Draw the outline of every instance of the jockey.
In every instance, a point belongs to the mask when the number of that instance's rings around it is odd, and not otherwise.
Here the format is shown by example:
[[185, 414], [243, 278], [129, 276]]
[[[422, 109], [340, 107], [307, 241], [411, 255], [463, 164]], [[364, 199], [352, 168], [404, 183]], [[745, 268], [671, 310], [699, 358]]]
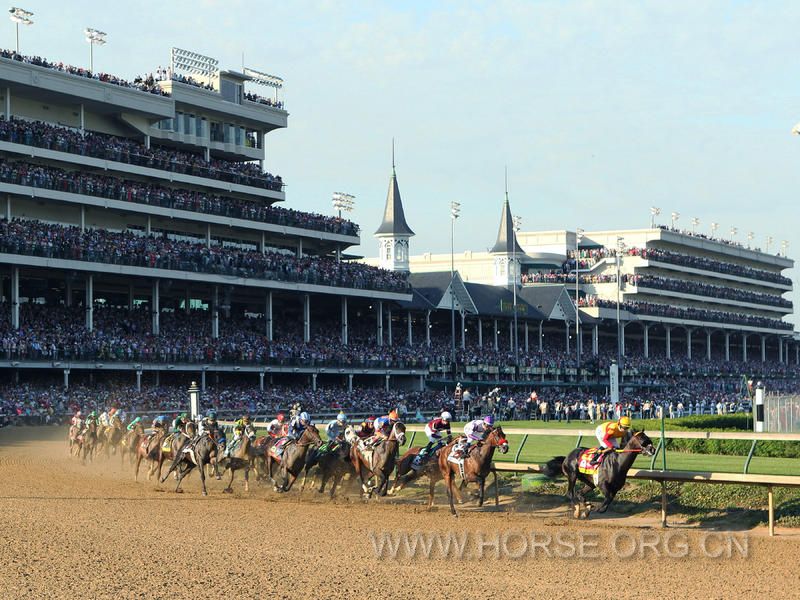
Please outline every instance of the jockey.
[[307, 426], [312, 424], [310, 415], [304, 411], [298, 414], [297, 416], [293, 417], [289, 425], [287, 433], [287, 437], [291, 440], [297, 441], [301, 437]]
[[174, 418], [172, 422], [171, 429], [173, 434], [181, 433], [185, 425], [188, 420], [188, 413], [184, 412]]
[[96, 427], [98, 424], [98, 417], [97, 412], [94, 410], [89, 413], [84, 423], [84, 431], [88, 429], [90, 423], [94, 423]]
[[362, 422], [358, 429], [357, 434], [360, 439], [364, 440], [369, 438], [374, 435], [375, 431], [374, 423], [376, 419], [374, 416], [369, 416], [366, 420]]
[[82, 411], [78, 410], [71, 420], [71, 425], [75, 427], [79, 431], [83, 428], [83, 418]]
[[285, 434], [285, 417], [284, 413], [278, 413], [275, 419], [269, 422], [267, 427], [267, 431], [270, 436], [274, 438], [281, 437]]
[[348, 420], [346, 416], [342, 411], [337, 416], [335, 420], [331, 420], [326, 427], [326, 432], [331, 448], [335, 442], [339, 442], [343, 440], [344, 432]]
[[155, 429], [165, 429], [166, 425], [167, 418], [164, 414], [159, 416], [155, 417], [152, 423], [152, 427]]
[[613, 451], [620, 446], [620, 440], [627, 436], [631, 427], [631, 419], [627, 416], [621, 416], [618, 421], [609, 421], [598, 426], [595, 431], [599, 444], [599, 448], [603, 451], [597, 453], [592, 460], [592, 464], [598, 463], [601, 457]]
[[142, 418], [138, 416], [130, 422], [127, 426], [127, 431], [133, 431], [136, 426], [141, 422]]
[[241, 419], [234, 424], [233, 432], [234, 432], [233, 438], [227, 443], [224, 455], [225, 457], [229, 457], [232, 452], [238, 447], [241, 441], [244, 436], [245, 430], [245, 426], [241, 423]]
[[448, 411], [443, 411], [440, 416], [429, 421], [425, 427], [425, 433], [430, 441], [427, 444], [419, 453], [420, 457], [428, 453], [433, 449], [435, 451], [442, 446], [442, 436], [446, 433], [447, 437], [446, 444], [452, 440], [452, 435], [450, 423], [452, 420], [452, 416]]
[[99, 424], [103, 426], [104, 427], [108, 427], [110, 423], [110, 416], [107, 410], [104, 410], [99, 416], [98, 420]]
[[468, 456], [472, 443], [483, 441], [493, 429], [494, 419], [493, 415], [488, 415], [481, 419], [477, 419], [467, 423], [464, 427], [465, 438], [462, 438], [462, 442], [457, 445], [456, 449], [460, 456], [464, 457]]
[[200, 421], [198, 427], [198, 432], [200, 436], [206, 433], [212, 434], [218, 427], [216, 416], [216, 411], [213, 409], [209, 409], [204, 417]]

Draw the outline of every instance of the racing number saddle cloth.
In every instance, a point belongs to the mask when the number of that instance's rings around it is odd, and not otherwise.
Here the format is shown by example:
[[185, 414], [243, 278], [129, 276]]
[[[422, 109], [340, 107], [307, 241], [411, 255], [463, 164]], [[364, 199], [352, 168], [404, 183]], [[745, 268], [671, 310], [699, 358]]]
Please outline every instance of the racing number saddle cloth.
[[175, 434], [174, 433], [169, 435], [165, 438], [164, 439], [162, 443], [161, 448], [163, 452], [170, 452], [171, 450], [172, 442], [175, 436]]
[[579, 472], [589, 475], [596, 475], [603, 460], [602, 456], [596, 464], [591, 464], [595, 457], [595, 456], [602, 453], [602, 449], [598, 448], [590, 448], [581, 453], [578, 463], [578, 468]]
[[280, 460], [281, 457], [286, 446], [289, 441], [289, 437], [282, 437], [275, 442], [269, 451], [273, 458]]

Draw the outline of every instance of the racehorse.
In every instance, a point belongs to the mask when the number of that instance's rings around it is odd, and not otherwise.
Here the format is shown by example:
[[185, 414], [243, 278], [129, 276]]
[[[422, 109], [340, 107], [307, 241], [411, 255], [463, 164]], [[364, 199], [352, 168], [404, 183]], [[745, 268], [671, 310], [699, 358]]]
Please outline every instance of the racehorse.
[[280, 461], [280, 482], [276, 482], [273, 488], [275, 492], [288, 492], [291, 488], [305, 464], [305, 459], [310, 447], [317, 447], [322, 444], [318, 429], [312, 424], [308, 424], [299, 439], [295, 441], [291, 440], [285, 444]]
[[128, 455], [131, 463], [135, 457], [138, 446], [145, 433], [144, 427], [141, 422], [137, 422], [131, 430], [125, 432], [125, 434], [121, 441], [119, 446], [121, 461], [124, 465], [125, 456]]
[[136, 449], [135, 480], [138, 481], [138, 476], [140, 465], [143, 459], [149, 460], [151, 464], [148, 470], [147, 478], [149, 481], [159, 464], [161, 444], [166, 436], [166, 430], [159, 428], [152, 433], [146, 436], [141, 436]]
[[85, 462], [88, 455], [91, 462], [96, 451], [97, 441], [98, 436], [97, 431], [97, 426], [94, 421], [90, 421], [81, 434], [77, 438], [78, 446], [78, 450], [77, 454], [82, 457], [82, 461], [85, 465]]
[[[484, 502], [486, 478], [492, 469], [492, 459], [496, 448], [504, 455], [508, 450], [509, 444], [502, 429], [500, 426], [493, 428], [484, 441], [472, 445], [467, 456], [463, 460], [463, 469], [457, 464], [448, 461], [453, 445], [459, 442], [455, 441], [448, 444], [439, 451], [438, 462], [441, 474], [445, 482], [451, 514], [456, 515], [453, 499], [454, 491], [454, 481], [456, 474], [463, 475], [463, 482], [477, 483], [479, 487], [479, 499], [478, 506], [482, 507]], [[495, 498], [496, 505], [499, 505], [497, 476], [494, 472]], [[429, 507], [432, 503], [432, 497], [433, 493], [431, 487], [431, 496], [429, 502]]]
[[[580, 472], [578, 468], [581, 455], [587, 448], [576, 448], [566, 457], [556, 457], [546, 463], [543, 472], [553, 478], [563, 473], [568, 479], [568, 496], [573, 507], [575, 518], [587, 518], [593, 507], [585, 501], [585, 494], [596, 488], [604, 494], [604, 500], [597, 512], [605, 513], [615, 496], [624, 486], [628, 472], [639, 453], [652, 457], [656, 451], [650, 438], [642, 431], [633, 431], [629, 436], [623, 448], [615, 450], [604, 457], [598, 469], [595, 484], [594, 476]], [[576, 492], [575, 485], [578, 480], [584, 485]]]
[[[396, 422], [393, 427], [387, 439], [372, 448], [372, 456], [370, 460], [364, 456], [364, 452], [358, 444], [353, 445], [351, 452], [351, 460], [361, 482], [363, 493], [370, 498], [376, 489], [379, 496], [386, 496], [389, 478], [395, 466], [397, 451], [405, 442], [405, 427], [404, 423]], [[370, 488], [366, 482], [374, 476], [377, 480], [377, 484]]]
[[206, 433], [182, 447], [177, 453], [169, 469], [159, 482], [164, 483], [170, 474], [177, 469], [177, 478], [176, 493], [182, 493], [181, 484], [183, 479], [194, 467], [198, 467], [202, 486], [202, 496], [207, 496], [205, 467], [210, 464], [216, 459], [219, 449], [217, 442], [212, 436]]
[[[351, 446], [348, 441], [338, 441], [332, 451], [322, 452], [318, 449], [309, 451], [304, 468], [304, 476], [301, 491], [304, 490], [309, 472], [315, 465], [319, 471], [321, 482], [318, 493], [324, 493], [328, 480], [332, 480], [328, 497], [333, 498], [337, 487], [345, 475], [349, 473], [355, 475], [350, 458]], [[312, 477], [312, 486], [316, 477]]]
[[159, 481], [161, 478], [162, 465], [166, 461], [171, 461], [178, 457], [180, 452], [183, 448], [196, 434], [196, 424], [192, 421], [188, 421], [184, 426], [183, 430], [174, 433], [169, 441], [168, 447], [163, 442], [159, 446], [159, 453], [158, 462], [156, 466]]
[[442, 479], [441, 471], [439, 467], [438, 458], [441, 448], [427, 456], [423, 465], [417, 469], [412, 468], [412, 464], [422, 449], [421, 447], [414, 447], [407, 450], [397, 462], [396, 475], [393, 485], [388, 494], [393, 495], [403, 489], [410, 483], [418, 479], [423, 476], [428, 476], [429, 480], [429, 498], [428, 507], [429, 509], [433, 506], [434, 490], [435, 484]]
[[107, 458], [110, 456], [111, 450], [116, 454], [118, 446], [126, 433], [121, 419], [115, 414], [111, 419], [109, 425], [103, 429], [102, 435], [98, 437], [101, 444], [101, 448], [104, 452]]
[[232, 483], [237, 470], [244, 469], [244, 490], [249, 493], [249, 472], [253, 461], [251, 438], [247, 435], [243, 435], [240, 443], [234, 453], [229, 456], [222, 458], [218, 463], [222, 462], [223, 474], [225, 470], [230, 470], [230, 479], [228, 485], [223, 491], [225, 493], [232, 493]]
[[80, 433], [80, 428], [73, 424], [69, 428], [68, 440], [69, 444], [69, 453], [71, 457], [76, 451], [80, 452], [80, 445], [78, 441], [78, 437]]

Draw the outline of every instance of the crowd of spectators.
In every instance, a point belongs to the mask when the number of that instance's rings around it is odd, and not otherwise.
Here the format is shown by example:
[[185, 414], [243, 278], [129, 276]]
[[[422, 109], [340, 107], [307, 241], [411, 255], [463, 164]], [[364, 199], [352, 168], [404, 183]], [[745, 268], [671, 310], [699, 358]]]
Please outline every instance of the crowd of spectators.
[[145, 92], [165, 96], [170, 95], [153, 81], [149, 82], [139, 76], [132, 82], [126, 80], [114, 75], [100, 72], [93, 72], [86, 68], [72, 66], [62, 62], [53, 62], [38, 56], [25, 56], [13, 50], [0, 49], [0, 57], [66, 73], [76, 76], [95, 80], [126, 88], [139, 90]]
[[638, 287], [673, 291], [681, 293], [728, 299], [736, 301], [770, 305], [792, 309], [792, 301], [778, 295], [762, 293], [703, 283], [649, 275], [625, 275], [625, 282]]
[[284, 105], [283, 101], [278, 100], [262, 96], [248, 92], [244, 92], [244, 99], [248, 101], [280, 109], [283, 109]]
[[355, 262], [338, 261], [334, 258], [315, 256], [297, 257], [294, 253], [273, 251], [264, 253], [252, 250], [173, 239], [165, 235], [146, 235], [128, 230], [123, 232], [58, 225], [31, 220], [4, 220], [0, 221], [0, 251], [7, 253], [120, 265], [197, 272], [247, 278], [285, 281], [350, 288], [400, 292], [408, 291], [407, 274], [389, 271]]
[[276, 224], [281, 225], [354, 236], [358, 235], [359, 229], [355, 223], [336, 217], [287, 209], [245, 199], [226, 197], [185, 189], [172, 188], [136, 181], [78, 171], [71, 171], [19, 161], [0, 160], [0, 181], [20, 185], [170, 208]]
[[278, 191], [282, 190], [283, 184], [281, 177], [262, 172], [258, 164], [253, 162], [236, 162], [217, 159], [206, 161], [202, 155], [154, 145], [149, 148], [137, 140], [96, 132], [85, 131], [54, 125], [44, 122], [14, 118], [7, 120], [0, 115], [0, 140], [42, 148], [179, 173]]
[[[550, 284], [575, 284], [575, 276], [574, 271], [569, 273], [553, 271], [546, 272], [540, 271], [524, 273], [521, 276], [521, 283], [524, 285], [541, 283]], [[591, 275], [580, 275], [580, 284], [587, 284], [616, 283], [616, 274], [595, 274]]]

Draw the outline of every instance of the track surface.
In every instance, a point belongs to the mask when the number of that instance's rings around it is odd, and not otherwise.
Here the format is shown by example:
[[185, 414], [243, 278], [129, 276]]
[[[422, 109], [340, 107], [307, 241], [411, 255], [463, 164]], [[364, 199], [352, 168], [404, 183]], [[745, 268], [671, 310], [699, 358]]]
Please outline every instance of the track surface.
[[[121, 467], [118, 459], [101, 459], [86, 467], [66, 455], [66, 430], [51, 428], [23, 428], [0, 431], [0, 595], [4, 598], [282, 598], [532, 598], [734, 598], [763, 596], [796, 597], [798, 586], [797, 557], [800, 552], [800, 535], [790, 531], [770, 540], [760, 531], [748, 532], [748, 557], [704, 558], [699, 551], [703, 539], [716, 550], [716, 537], [708, 541], [709, 532], [686, 528], [669, 530], [688, 543], [689, 554], [682, 559], [656, 555], [651, 549], [623, 561], [610, 552], [612, 535], [622, 531], [625, 537], [618, 547], [627, 551], [626, 539], [662, 533], [649, 522], [600, 519], [578, 525], [560, 512], [544, 516], [511, 511], [481, 512], [465, 507], [456, 520], [443, 509], [443, 489], [437, 488], [437, 509], [429, 513], [415, 502], [393, 500], [362, 502], [355, 494], [330, 504], [313, 493], [279, 495], [254, 484], [246, 495], [239, 481], [234, 495], [223, 495], [221, 482], [211, 481], [209, 498], [202, 498], [196, 474], [185, 480], [186, 494], [173, 495], [171, 479], [163, 487], [151, 482], [134, 483], [131, 468]], [[465, 559], [443, 558], [434, 551], [431, 558], [377, 558], [369, 532], [466, 533], [468, 541]], [[582, 534], [599, 545], [586, 551], [602, 558], [546, 557], [541, 549], [516, 560], [506, 557], [504, 551], [520, 549], [519, 534], [535, 531], [540, 541], [549, 535], [575, 540]], [[481, 559], [472, 540], [513, 532], [497, 559], [492, 546], [486, 546]], [[553, 554], [570, 554], [566, 546], [550, 546]]]

